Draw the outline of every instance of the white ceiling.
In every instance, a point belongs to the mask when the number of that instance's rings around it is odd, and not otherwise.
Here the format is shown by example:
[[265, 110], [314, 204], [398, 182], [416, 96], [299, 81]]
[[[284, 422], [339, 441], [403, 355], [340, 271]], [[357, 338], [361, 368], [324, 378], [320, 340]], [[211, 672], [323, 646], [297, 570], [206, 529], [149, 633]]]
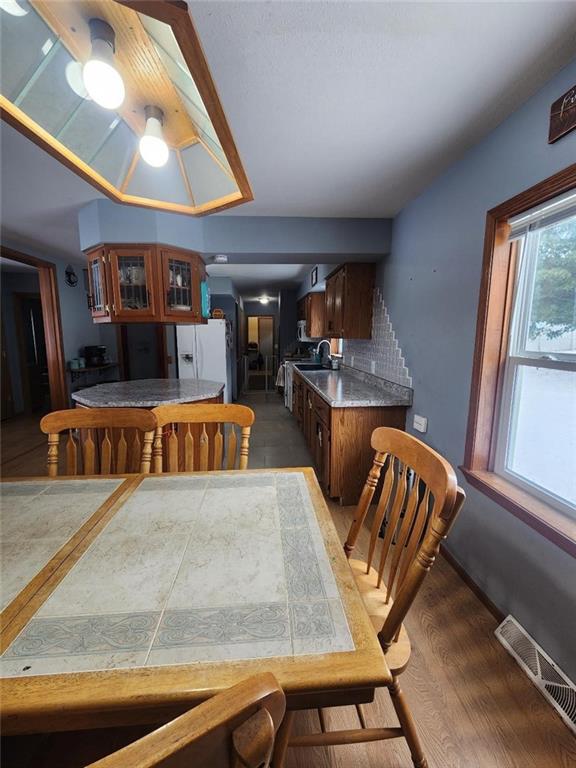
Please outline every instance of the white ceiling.
[[310, 269], [310, 265], [290, 264], [208, 264], [207, 269], [209, 277], [226, 277], [232, 280], [240, 294], [247, 300], [254, 300], [264, 295], [272, 297], [282, 288], [295, 288], [301, 283]]
[[263, 215], [353, 217], [392, 217], [439, 173], [531, 96], [547, 79], [576, 55], [576, 2], [532, 2], [247, 2], [211, 0], [189, 5], [256, 199], [231, 211], [229, 215]]
[[[230, 215], [385, 217], [393, 214], [434, 177], [522, 103], [575, 55], [576, 3], [536, 2], [503, 3], [273, 2], [216, 1], [192, 3], [192, 13], [256, 199], [252, 203], [232, 209]], [[2, 225], [9, 243], [70, 259], [81, 259], [77, 229], [77, 211], [100, 193], [4, 123], [1, 127]]]

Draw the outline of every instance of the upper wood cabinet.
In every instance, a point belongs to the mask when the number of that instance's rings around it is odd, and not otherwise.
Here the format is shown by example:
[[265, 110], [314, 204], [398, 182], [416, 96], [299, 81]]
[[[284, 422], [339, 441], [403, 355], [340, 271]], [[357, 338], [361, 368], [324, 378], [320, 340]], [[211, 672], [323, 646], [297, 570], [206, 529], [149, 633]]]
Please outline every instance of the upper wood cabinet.
[[113, 302], [113, 313], [116, 319], [123, 322], [138, 320], [145, 322], [155, 321], [157, 315], [154, 267], [154, 253], [152, 247], [143, 247], [129, 248], [124, 247], [108, 249], [108, 255], [109, 271]]
[[306, 320], [306, 335], [311, 338], [320, 338], [324, 335], [325, 319], [325, 296], [324, 292], [311, 292], [298, 301], [298, 320]]
[[201, 322], [202, 316], [201, 283], [206, 280], [206, 272], [204, 263], [196, 254], [172, 249], [161, 249], [162, 284], [165, 291], [163, 305], [164, 316], [178, 322]]
[[374, 287], [375, 265], [370, 263], [347, 263], [338, 268], [326, 278], [324, 334], [332, 338], [363, 339], [370, 339], [372, 330], [373, 295]]
[[205, 266], [200, 256], [194, 252], [152, 244], [140, 245], [116, 245], [106, 244], [88, 252], [89, 306], [94, 322], [126, 323], [135, 322], [153, 322], [204, 323], [209, 315], [208, 297]]

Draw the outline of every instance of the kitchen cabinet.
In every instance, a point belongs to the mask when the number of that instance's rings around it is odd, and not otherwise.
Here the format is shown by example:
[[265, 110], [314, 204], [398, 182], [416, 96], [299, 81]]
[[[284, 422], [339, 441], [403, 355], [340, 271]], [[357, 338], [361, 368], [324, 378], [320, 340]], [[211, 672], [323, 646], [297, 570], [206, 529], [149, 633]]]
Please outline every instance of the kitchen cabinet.
[[344, 505], [356, 505], [373, 460], [373, 451], [371, 447], [371, 436], [374, 429], [380, 426], [388, 426], [403, 430], [405, 426], [406, 406], [367, 407], [333, 407], [321, 397], [299, 372], [295, 370], [293, 382], [293, 412], [306, 440], [318, 480], [323, 490], [329, 497], [337, 499]]
[[92, 251], [88, 254], [88, 282], [89, 286], [88, 305], [94, 320], [109, 318], [110, 313], [111, 301], [108, 296], [108, 282], [106, 279], [106, 249], [99, 248]]
[[121, 322], [130, 322], [136, 320], [144, 322], [154, 321], [157, 314], [154, 271], [153, 250], [145, 247], [128, 248], [124, 247], [108, 249], [110, 282], [112, 291], [114, 318]]
[[160, 254], [161, 258], [162, 282], [164, 289], [163, 300], [163, 314], [166, 319], [172, 319], [176, 322], [184, 322], [188, 321], [201, 322], [202, 314], [200, 286], [206, 278], [205, 266], [202, 260], [195, 254], [172, 249], [161, 249]]
[[208, 295], [206, 281], [206, 268], [200, 256], [195, 252], [153, 244], [135, 245], [105, 244], [87, 252], [89, 290], [88, 303], [94, 323], [168, 322], [175, 323], [204, 323], [209, 316]]
[[320, 338], [324, 335], [325, 321], [325, 292], [311, 292], [298, 301], [298, 320], [306, 320], [306, 336], [310, 338]]
[[324, 334], [330, 338], [363, 339], [370, 339], [372, 331], [372, 320], [375, 265], [368, 263], [348, 263], [339, 267], [326, 278]]

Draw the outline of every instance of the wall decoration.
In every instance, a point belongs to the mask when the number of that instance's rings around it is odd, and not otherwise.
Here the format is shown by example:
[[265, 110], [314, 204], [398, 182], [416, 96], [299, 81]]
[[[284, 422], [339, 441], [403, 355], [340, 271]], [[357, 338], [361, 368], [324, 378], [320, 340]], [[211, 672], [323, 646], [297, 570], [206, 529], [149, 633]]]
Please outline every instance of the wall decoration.
[[318, 280], [318, 268], [317, 266], [312, 270], [311, 275], [311, 286], [313, 287], [317, 284]]
[[550, 115], [550, 123], [548, 143], [552, 143], [568, 133], [576, 127], [576, 84], [552, 104]]
[[69, 263], [65, 270], [65, 281], [68, 286], [72, 287], [76, 287], [78, 283], [78, 277], [75, 272], [74, 268]]

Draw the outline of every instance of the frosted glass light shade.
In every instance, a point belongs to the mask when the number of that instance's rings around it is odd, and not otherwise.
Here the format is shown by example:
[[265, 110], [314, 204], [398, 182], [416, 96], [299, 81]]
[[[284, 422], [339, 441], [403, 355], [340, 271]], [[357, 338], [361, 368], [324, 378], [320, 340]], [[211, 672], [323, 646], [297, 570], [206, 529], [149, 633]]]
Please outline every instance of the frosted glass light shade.
[[163, 137], [162, 124], [158, 118], [152, 116], [147, 118], [145, 133], [141, 138], [139, 144], [140, 153], [145, 162], [151, 166], [158, 168], [163, 166], [167, 163], [169, 156], [169, 149]]
[[9, 14], [13, 16], [25, 16], [29, 11], [18, 4], [17, 0], [0, 0], [0, 10], [4, 11]]
[[90, 97], [98, 104], [107, 109], [118, 109], [125, 99], [125, 87], [122, 77], [113, 65], [113, 52], [109, 43], [103, 40], [95, 39], [92, 43], [92, 55], [83, 68], [83, 82]]

